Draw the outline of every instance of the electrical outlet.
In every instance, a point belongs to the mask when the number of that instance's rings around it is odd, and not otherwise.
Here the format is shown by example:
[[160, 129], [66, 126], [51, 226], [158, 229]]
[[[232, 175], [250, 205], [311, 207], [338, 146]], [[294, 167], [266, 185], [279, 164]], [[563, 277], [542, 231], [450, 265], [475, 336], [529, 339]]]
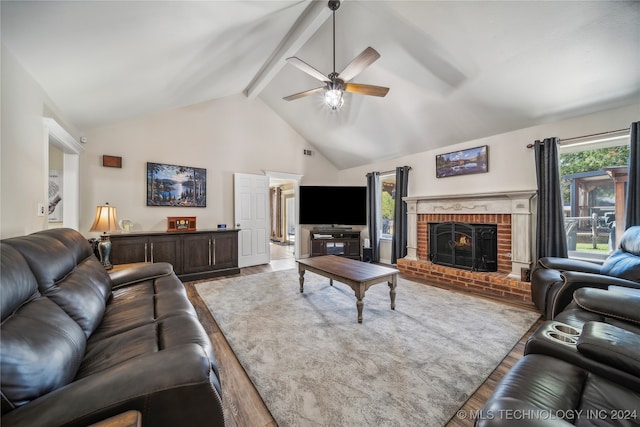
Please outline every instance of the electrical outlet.
[[38, 203], [37, 214], [37, 216], [41, 216], [39, 217], [45, 216], [45, 208], [44, 204], [40, 203]]

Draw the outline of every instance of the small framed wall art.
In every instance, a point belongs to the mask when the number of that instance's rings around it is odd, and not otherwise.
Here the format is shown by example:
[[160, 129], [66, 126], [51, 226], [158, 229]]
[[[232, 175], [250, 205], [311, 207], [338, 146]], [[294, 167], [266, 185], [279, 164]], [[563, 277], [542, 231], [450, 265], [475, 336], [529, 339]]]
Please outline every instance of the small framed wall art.
[[122, 157], [117, 156], [103, 155], [102, 158], [102, 166], [107, 167], [122, 168]]
[[471, 174], [484, 173], [488, 172], [488, 145], [442, 154], [436, 155], [436, 177], [438, 178], [462, 175]]

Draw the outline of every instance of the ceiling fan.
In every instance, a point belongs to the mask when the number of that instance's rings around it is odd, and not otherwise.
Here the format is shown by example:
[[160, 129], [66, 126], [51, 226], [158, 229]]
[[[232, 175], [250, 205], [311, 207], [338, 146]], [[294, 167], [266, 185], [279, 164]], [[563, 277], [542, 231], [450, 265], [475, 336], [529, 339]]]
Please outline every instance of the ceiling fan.
[[334, 0], [328, 1], [328, 6], [333, 12], [333, 72], [326, 76], [313, 67], [296, 57], [291, 57], [286, 60], [289, 64], [293, 65], [313, 77], [325, 83], [325, 86], [312, 89], [284, 97], [283, 99], [287, 101], [295, 100], [316, 93], [324, 92], [325, 103], [333, 110], [338, 110], [344, 104], [343, 92], [382, 97], [386, 95], [390, 88], [363, 84], [348, 83], [367, 67], [380, 58], [380, 54], [372, 47], [368, 47], [348, 64], [341, 73], [336, 73], [335, 68], [335, 12], [340, 6], [340, 1]]

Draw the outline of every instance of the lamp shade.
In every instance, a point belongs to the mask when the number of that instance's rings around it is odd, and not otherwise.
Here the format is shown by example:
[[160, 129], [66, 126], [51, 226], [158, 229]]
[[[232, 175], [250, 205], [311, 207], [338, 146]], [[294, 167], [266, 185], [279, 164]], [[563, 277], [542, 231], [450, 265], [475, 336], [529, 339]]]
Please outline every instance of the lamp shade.
[[119, 230], [116, 214], [116, 208], [106, 203], [105, 205], [101, 205], [97, 206], [96, 215], [93, 223], [89, 231], [96, 232], [103, 232], [107, 233]]

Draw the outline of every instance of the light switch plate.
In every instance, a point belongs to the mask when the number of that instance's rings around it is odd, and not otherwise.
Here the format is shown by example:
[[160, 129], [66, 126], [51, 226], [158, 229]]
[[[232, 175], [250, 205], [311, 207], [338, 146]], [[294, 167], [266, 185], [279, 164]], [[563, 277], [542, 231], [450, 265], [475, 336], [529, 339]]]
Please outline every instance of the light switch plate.
[[38, 203], [37, 217], [38, 216], [45, 216], [45, 207], [43, 203]]

